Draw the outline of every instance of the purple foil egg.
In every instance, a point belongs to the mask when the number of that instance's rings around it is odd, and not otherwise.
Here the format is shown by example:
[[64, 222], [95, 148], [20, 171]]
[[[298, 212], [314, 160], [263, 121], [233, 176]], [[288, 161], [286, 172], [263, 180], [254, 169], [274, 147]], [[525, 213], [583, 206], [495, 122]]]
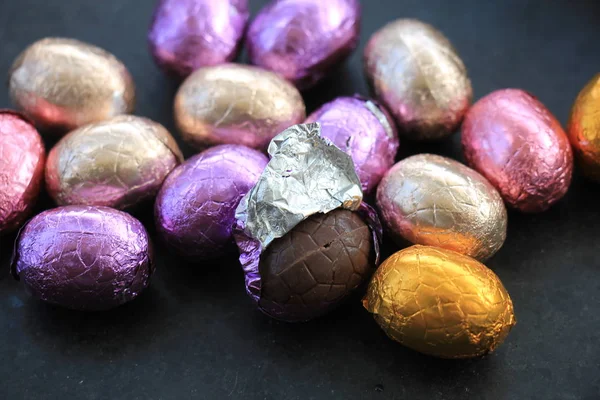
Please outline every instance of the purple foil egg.
[[108, 207], [78, 206], [66, 206], [45, 211], [32, 219], [22, 228], [17, 239], [11, 268], [16, 279], [21, 280], [32, 295], [46, 302], [73, 309], [94, 311], [110, 309], [130, 301], [148, 286], [154, 269], [152, 258], [152, 248], [147, 232], [140, 222], [128, 214]]
[[289, 80], [301, 89], [309, 88], [326, 76], [335, 66], [344, 61], [357, 46], [360, 32], [360, 6], [358, 0], [280, 0], [272, 2], [261, 10], [249, 28], [247, 42], [250, 61], [254, 64], [277, 73]]
[[388, 112], [373, 101], [357, 97], [340, 97], [324, 105], [309, 116], [306, 122], [317, 122], [321, 124], [321, 136], [328, 138], [337, 146], [348, 153], [352, 158], [364, 192], [369, 193], [373, 191], [385, 173], [393, 164], [399, 145], [398, 134]]
[[233, 244], [232, 232], [235, 221], [235, 211], [242, 197], [255, 185], [268, 161], [267, 157], [258, 151], [239, 145], [220, 145], [207, 150], [191, 158], [173, 171], [165, 181], [158, 195], [155, 205], [155, 215], [157, 230], [166, 243], [179, 254], [191, 258], [213, 258], [223, 255], [228, 247]]
[[167, 71], [184, 78], [200, 67], [220, 64], [233, 60], [238, 54], [241, 42], [249, 16], [248, 0], [161, 0], [156, 8], [148, 35], [148, 39], [151, 52], [157, 64]]

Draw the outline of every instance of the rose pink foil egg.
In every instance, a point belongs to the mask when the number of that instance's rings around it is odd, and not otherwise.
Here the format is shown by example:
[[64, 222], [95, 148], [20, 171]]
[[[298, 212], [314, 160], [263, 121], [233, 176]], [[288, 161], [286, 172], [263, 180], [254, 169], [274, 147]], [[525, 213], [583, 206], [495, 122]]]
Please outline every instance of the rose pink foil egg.
[[144, 226], [129, 214], [106, 207], [68, 206], [48, 210], [34, 217], [22, 228], [16, 241], [15, 252], [11, 268], [15, 278], [21, 280], [32, 295], [46, 302], [77, 310], [106, 310], [130, 301], [149, 285], [151, 276], [154, 270], [151, 244]]
[[199, 67], [219, 64], [231, 61], [237, 56], [249, 16], [248, 0], [161, 0], [156, 8], [148, 35], [148, 39], [151, 52], [157, 64], [167, 71], [184, 78]]
[[301, 89], [309, 88], [325, 77], [335, 66], [344, 61], [357, 46], [360, 32], [360, 6], [358, 0], [280, 0], [273, 1], [263, 8], [249, 27], [247, 38], [247, 47], [251, 63], [280, 74]]
[[468, 163], [490, 181], [496, 187], [507, 204], [523, 212], [537, 212], [544, 211], [566, 194], [571, 181], [573, 165], [573, 155], [568, 139], [561, 125], [545, 106], [529, 93], [518, 89], [503, 89], [492, 92], [475, 103], [466, 115], [462, 128], [462, 143], [464, 155]]
[[369, 193], [373, 191], [385, 173], [394, 163], [395, 156], [399, 146], [399, 139], [393, 122], [387, 112], [373, 101], [357, 97], [340, 97], [324, 105], [309, 116], [306, 122], [317, 122], [321, 124], [321, 136], [328, 138], [337, 146], [348, 153], [352, 158], [364, 192]]
[[43, 179], [45, 159], [45, 148], [40, 136], [34, 126], [23, 116], [18, 113], [8, 110], [0, 110], [0, 234], [14, 230], [28, 217], [37, 199]]
[[233, 244], [232, 232], [235, 219], [235, 211], [242, 197], [255, 185], [268, 161], [267, 157], [258, 151], [239, 145], [221, 145], [209, 149], [189, 159], [171, 173], [165, 181], [157, 197], [155, 205], [155, 219], [158, 232], [166, 243], [179, 254], [187, 257], [200, 259], [217, 257], [223, 255], [228, 247]]

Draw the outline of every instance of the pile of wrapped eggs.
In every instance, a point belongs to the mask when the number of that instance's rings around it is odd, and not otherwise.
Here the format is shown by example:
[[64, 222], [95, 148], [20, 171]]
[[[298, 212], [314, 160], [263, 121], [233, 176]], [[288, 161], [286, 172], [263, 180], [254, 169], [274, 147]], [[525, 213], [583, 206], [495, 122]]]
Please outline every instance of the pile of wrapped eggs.
[[[173, 135], [158, 122], [133, 115], [136, 85], [124, 64], [106, 50], [73, 39], [46, 38], [33, 43], [20, 54], [9, 71], [9, 93], [17, 111], [0, 110], [0, 234], [18, 231], [11, 270], [33, 296], [50, 303], [79, 310], [107, 310], [136, 298], [149, 284], [154, 271], [152, 243], [143, 224], [126, 212], [143, 202], [153, 201], [157, 236], [169, 251], [197, 263], [238, 251], [248, 294], [263, 313], [282, 321], [301, 322], [327, 314], [369, 281], [363, 304], [390, 338], [417, 351], [446, 359], [485, 355], [500, 345], [516, 322], [511, 298], [495, 273], [482, 264], [501, 249], [507, 234], [507, 207], [527, 213], [544, 211], [562, 198], [569, 188], [573, 167], [573, 151], [585, 175], [600, 182], [600, 75], [593, 78], [576, 98], [567, 131], [536, 97], [520, 89], [500, 89], [472, 104], [472, 86], [465, 66], [448, 39], [434, 27], [418, 20], [400, 19], [389, 23], [373, 34], [364, 49], [364, 72], [373, 97], [338, 97], [307, 116], [301, 91], [316, 86], [357, 48], [361, 15], [358, 0], [278, 0], [266, 5], [250, 23], [247, 0], [160, 0], [147, 36], [155, 62], [166, 72], [183, 81], [174, 99], [174, 117], [179, 136], [200, 152], [185, 161]], [[400, 140], [436, 141], [460, 129], [466, 164], [433, 154], [417, 154], [395, 163]], [[57, 206], [29, 218], [43, 184]], [[401, 249], [379, 264], [381, 241], [390, 239]], [[232, 63], [245, 43], [250, 65]], [[39, 132], [58, 140], [47, 154]]]

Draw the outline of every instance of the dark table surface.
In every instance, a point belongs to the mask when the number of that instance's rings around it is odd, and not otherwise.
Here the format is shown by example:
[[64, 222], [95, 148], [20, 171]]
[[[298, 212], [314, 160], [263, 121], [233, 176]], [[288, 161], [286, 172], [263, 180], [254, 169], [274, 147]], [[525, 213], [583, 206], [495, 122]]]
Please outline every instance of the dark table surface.
[[[538, 215], [509, 214], [508, 238], [503, 248], [488, 264], [500, 277], [513, 298], [518, 322], [503, 346], [486, 358], [463, 361], [438, 360], [417, 354], [389, 340], [355, 298], [336, 312], [310, 323], [292, 325], [273, 321], [256, 311], [244, 291], [242, 274], [234, 258], [213, 263], [187, 264], [170, 255], [158, 244], [158, 271], [152, 287], [136, 301], [110, 312], [85, 314], [51, 307], [29, 298], [21, 286], [7, 274], [13, 237], [0, 238], [0, 399], [184, 399], [188, 398], [309, 399], [457, 399], [600, 399], [600, 212], [600, 187], [576, 175], [568, 196], [549, 211]], [[364, 0], [361, 46], [337, 75], [306, 95], [309, 111], [340, 94], [367, 93], [361, 66], [361, 51], [368, 37], [386, 22], [399, 17], [415, 17], [436, 25], [453, 41], [469, 71], [476, 99], [497, 88], [517, 87], [532, 91], [564, 123], [578, 90], [600, 69], [600, 3], [592, 1]], [[157, 120], [173, 130], [172, 100], [177, 84], [158, 71], [147, 52], [145, 37], [154, 2], [149, 0], [0, 0], [0, 74], [5, 74], [16, 55], [30, 43], [44, 36], [68, 36], [90, 42], [111, 51], [129, 67], [138, 88], [137, 113]], [[441, 144], [417, 146], [403, 143], [400, 157], [417, 152], [434, 152], [461, 159], [458, 134]], [[152, 232], [150, 207], [138, 215]], [[6, 88], [0, 90], [0, 108], [10, 106]], [[266, 1], [250, 0], [255, 13]], [[46, 197], [39, 208], [51, 206]]]

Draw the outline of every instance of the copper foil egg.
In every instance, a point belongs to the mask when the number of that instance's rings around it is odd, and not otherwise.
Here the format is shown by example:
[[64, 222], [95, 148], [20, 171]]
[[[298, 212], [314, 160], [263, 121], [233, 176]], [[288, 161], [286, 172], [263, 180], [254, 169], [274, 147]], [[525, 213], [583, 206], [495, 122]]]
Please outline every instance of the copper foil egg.
[[302, 122], [306, 116], [305, 106], [302, 97], [296, 88], [277, 74], [251, 66], [235, 64], [222, 65], [200, 68], [186, 79], [176, 94], [174, 105], [175, 122], [184, 139], [198, 149], [219, 144], [239, 144], [264, 151], [273, 137], [292, 125]]
[[375, 97], [389, 110], [396, 120], [400, 134], [411, 140], [435, 140], [449, 135], [457, 129], [472, 100], [472, 90], [465, 66], [452, 45], [445, 36], [431, 25], [412, 19], [399, 19], [388, 24], [372, 35], [364, 51], [364, 64], [367, 80]]
[[523, 212], [539, 212], [547, 209], [565, 195], [571, 182], [573, 163], [572, 151], [568, 139], [559, 122], [541, 102], [527, 92], [517, 89], [505, 89], [495, 91], [476, 102], [466, 115], [462, 129], [462, 144], [465, 157], [468, 163], [485, 177], [496, 187], [507, 204]]
[[108, 119], [117, 115], [133, 112], [135, 101], [135, 89], [133, 80], [125, 66], [114, 56], [101, 48], [74, 39], [56, 38], [45, 38], [32, 44], [20, 54], [13, 64], [9, 74], [9, 88], [12, 101], [21, 110], [41, 129], [62, 133], [89, 123]]
[[199, 67], [224, 63], [233, 60], [237, 55], [249, 16], [248, 0], [161, 0], [156, 8], [148, 36], [151, 52], [157, 64], [167, 71], [180, 76], [185, 77]]
[[58, 205], [78, 204], [100, 206], [106, 206], [122, 209], [132, 206], [155, 195], [170, 172], [183, 161], [183, 157], [174, 139], [162, 125], [145, 118], [133, 116], [119, 116], [110, 120], [88, 125], [71, 132], [60, 140], [50, 151], [46, 166], [46, 184], [48, 192]]
[[34, 126], [23, 116], [18, 113], [7, 110], [0, 110], [0, 234], [16, 229], [29, 215], [37, 199], [43, 179], [45, 160], [45, 148], [40, 136]]
[[448, 158], [430, 154], [419, 154], [402, 160], [386, 173], [377, 190], [377, 205], [383, 222], [392, 234], [410, 243], [435, 246], [453, 250], [480, 260], [485, 260], [497, 252], [505, 242], [507, 225], [507, 213], [501, 197], [495, 188], [480, 174], [464, 165]]
[[395, 253], [382, 263], [373, 276], [363, 302], [364, 307], [374, 315], [376, 321], [390, 338], [416, 351], [441, 358], [467, 358], [480, 356], [493, 351], [503, 342], [516, 322], [512, 301], [498, 276], [478, 261], [450, 250], [433, 247], [416, 245]]

